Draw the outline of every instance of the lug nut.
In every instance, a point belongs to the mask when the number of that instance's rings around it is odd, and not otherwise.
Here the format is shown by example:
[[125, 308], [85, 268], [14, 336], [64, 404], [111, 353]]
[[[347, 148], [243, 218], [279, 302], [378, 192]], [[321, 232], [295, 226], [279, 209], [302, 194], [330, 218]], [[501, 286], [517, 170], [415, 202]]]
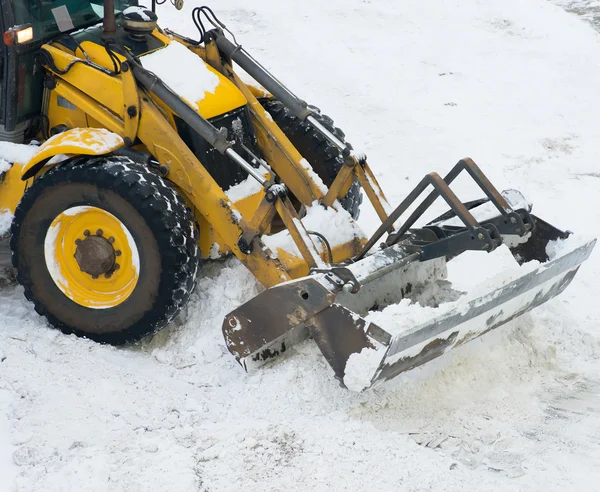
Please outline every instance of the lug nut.
[[113, 268], [115, 271], [120, 269], [120, 265], [117, 263], [115, 263]]
[[89, 230], [85, 230], [83, 233], [83, 235], [87, 237], [88, 236], [90, 235], [90, 231]]
[[112, 242], [113, 244], [115, 240], [114, 237], [112, 237], [112, 236], [108, 238], [108, 242], [112, 244]]
[[75, 244], [78, 245], [82, 242], [82, 240], [78, 238], [78, 239], [75, 240]]
[[115, 256], [121, 256], [121, 254], [122, 254], [120, 250], [116, 250], [115, 252]]
[[112, 274], [112, 273], [109, 272], [107, 273], [103, 276], [107, 279], [111, 278]]
[[97, 275], [92, 275], [92, 279], [97, 279], [100, 277]]
[[98, 229], [96, 232], [96, 235], [101, 236], [103, 235], [103, 231], [102, 229]]

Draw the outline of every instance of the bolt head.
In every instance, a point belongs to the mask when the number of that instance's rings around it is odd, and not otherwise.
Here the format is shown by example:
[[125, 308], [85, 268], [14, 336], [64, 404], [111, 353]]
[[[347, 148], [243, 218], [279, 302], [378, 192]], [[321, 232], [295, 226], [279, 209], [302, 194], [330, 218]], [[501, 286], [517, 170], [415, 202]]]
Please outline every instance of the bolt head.
[[90, 231], [89, 230], [85, 230], [83, 233], [83, 235], [87, 237], [88, 236], [90, 235]]
[[75, 244], [78, 245], [82, 242], [82, 240], [78, 238], [75, 240]]
[[107, 279], [111, 278], [112, 277], [112, 273], [109, 272], [107, 273], [103, 276]]
[[98, 229], [96, 232], [96, 235], [101, 236], [103, 235], [103, 231], [102, 229]]
[[349, 293], [351, 293], [353, 290], [355, 286], [355, 283], [352, 281], [350, 281], [345, 284], [344, 284], [343, 288], [342, 288], [344, 292]]
[[122, 252], [120, 250], [116, 250], [115, 252], [115, 256], [121, 256]]
[[511, 217], [510, 220], [511, 223], [515, 224], [517, 221], [515, 217]]
[[482, 233], [478, 233], [478, 238], [479, 240], [483, 240], [484, 238], [484, 234]]
[[115, 271], [120, 269], [120, 265], [117, 263], [115, 263], [113, 267], [113, 268]]
[[108, 238], [108, 242], [112, 244], [112, 242], [113, 244], [115, 240], [114, 237], [112, 237], [112, 236]]

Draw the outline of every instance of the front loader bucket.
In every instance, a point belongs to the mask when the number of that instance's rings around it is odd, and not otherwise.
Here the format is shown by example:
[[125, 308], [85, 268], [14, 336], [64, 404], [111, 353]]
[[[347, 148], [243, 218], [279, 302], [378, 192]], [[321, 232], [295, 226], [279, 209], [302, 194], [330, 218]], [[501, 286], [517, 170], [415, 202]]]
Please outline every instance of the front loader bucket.
[[312, 337], [332, 368], [337, 379], [350, 389], [360, 391], [379, 381], [386, 380], [438, 357], [447, 350], [479, 336], [521, 315], [561, 293], [572, 280], [581, 263], [587, 259], [596, 241], [576, 241], [574, 235], [564, 240], [568, 235], [532, 215], [536, 228], [510, 249], [521, 266], [515, 265], [515, 272], [505, 272], [493, 288], [461, 295], [457, 291], [455, 300], [425, 311], [433, 315], [428, 319], [415, 315], [420, 306], [406, 302], [397, 304], [403, 298], [413, 298], [425, 288], [446, 277], [445, 258], [419, 262], [419, 254], [407, 252], [399, 243], [378, 251], [353, 264], [313, 274], [269, 289], [227, 315], [223, 327], [227, 347], [246, 370], [281, 354], [296, 342]]

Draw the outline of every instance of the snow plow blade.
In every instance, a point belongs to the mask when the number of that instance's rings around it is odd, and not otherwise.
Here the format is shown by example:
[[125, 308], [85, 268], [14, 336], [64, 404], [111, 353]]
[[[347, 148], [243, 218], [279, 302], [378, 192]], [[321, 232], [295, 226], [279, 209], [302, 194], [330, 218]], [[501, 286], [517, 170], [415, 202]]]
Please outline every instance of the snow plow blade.
[[[588, 258], [595, 243], [594, 239], [559, 257], [541, 264], [525, 274], [495, 289], [481, 294], [465, 302], [457, 301], [457, 305], [424, 323], [404, 329], [390, 338], [389, 342], [382, 347], [382, 357], [366, 387], [379, 380], [387, 380], [405, 371], [412, 369], [440, 356], [447, 350], [465, 343], [490, 331], [520, 316], [563, 292], [573, 279], [581, 263]], [[369, 353], [368, 358], [377, 359]], [[363, 381], [357, 383], [362, 386]]]
[[[224, 320], [223, 331], [228, 349], [246, 370], [250, 369], [284, 353], [294, 344], [309, 337], [313, 338], [333, 370], [336, 378], [349, 389], [360, 391], [379, 381], [387, 380], [440, 356], [449, 349], [465, 343], [521, 315], [561, 293], [572, 280], [582, 262], [588, 258], [595, 243], [595, 239], [572, 246], [574, 238], [532, 215], [535, 227], [527, 239], [510, 248], [521, 268], [515, 264], [515, 273], [502, 276], [499, 285], [460, 297], [436, 308], [431, 319], [416, 321], [409, 311], [392, 316], [394, 326], [380, 326], [368, 318], [383, 307], [396, 304], [403, 298], [408, 298], [446, 277], [446, 258], [419, 261], [419, 253], [409, 253], [401, 243], [382, 249], [350, 265], [325, 270], [269, 289], [229, 314]], [[557, 241], [556, 253], [548, 255], [549, 241]], [[413, 304], [407, 307], [414, 310], [421, 308]]]

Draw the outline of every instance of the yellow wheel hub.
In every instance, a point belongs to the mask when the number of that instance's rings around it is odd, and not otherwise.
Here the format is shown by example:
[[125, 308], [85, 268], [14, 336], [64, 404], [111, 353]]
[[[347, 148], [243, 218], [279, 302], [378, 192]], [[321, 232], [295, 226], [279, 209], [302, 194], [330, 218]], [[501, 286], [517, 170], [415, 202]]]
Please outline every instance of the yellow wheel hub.
[[138, 250], [134, 240], [129, 231], [121, 221], [113, 215], [100, 208], [89, 206], [77, 206], [65, 210], [55, 218], [47, 232], [44, 244], [45, 261], [49, 272], [56, 285], [69, 299], [82, 306], [94, 309], [104, 309], [117, 306], [126, 300], [136, 287], [139, 275], [140, 262]]

